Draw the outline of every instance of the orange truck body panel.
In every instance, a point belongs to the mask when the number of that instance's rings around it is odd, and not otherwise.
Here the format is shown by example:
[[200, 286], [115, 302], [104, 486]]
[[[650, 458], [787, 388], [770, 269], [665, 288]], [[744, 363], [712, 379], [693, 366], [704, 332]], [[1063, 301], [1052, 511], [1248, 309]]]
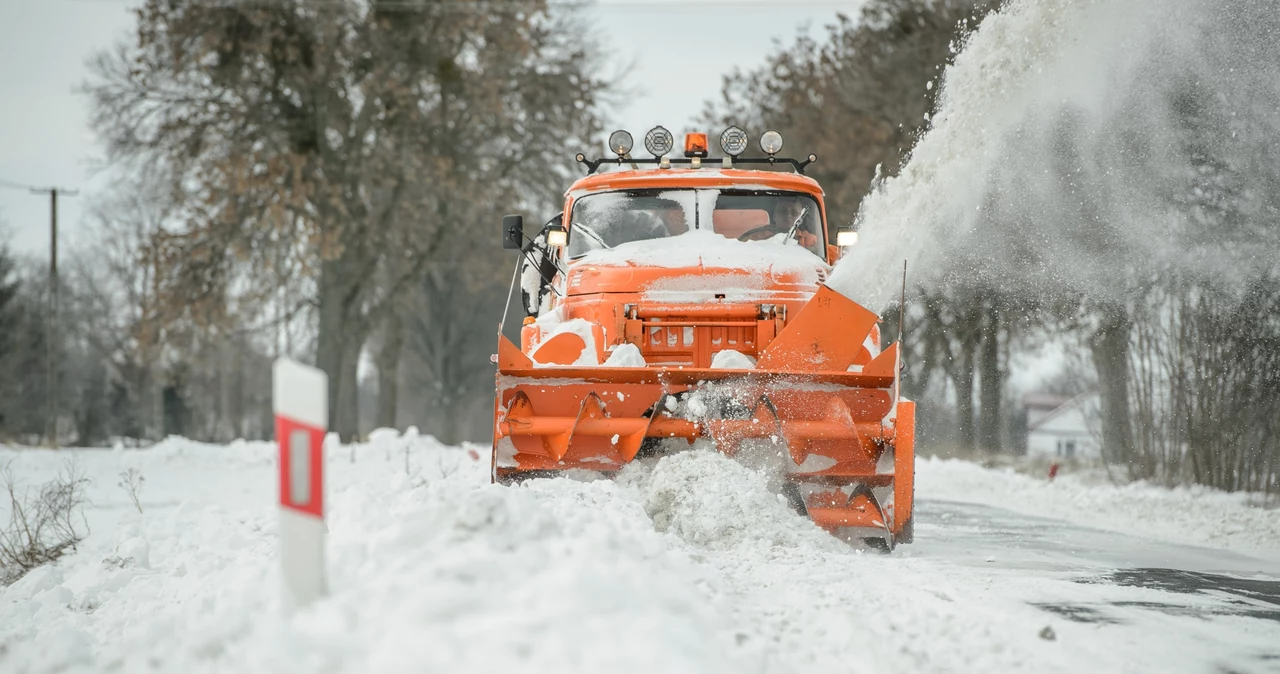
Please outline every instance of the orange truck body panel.
[[[573, 469], [613, 472], [650, 449], [660, 453], [704, 437], [713, 440], [718, 450], [733, 457], [747, 441], [777, 444], [790, 459], [787, 476], [809, 516], [821, 527], [910, 542], [914, 487], [914, 403], [896, 399], [900, 366], [897, 344], [880, 351], [878, 315], [799, 272], [770, 274], [758, 300], [679, 302], [653, 300], [643, 290], [658, 281], [704, 278], [731, 283], [735, 275], [760, 279], [753, 270], [592, 265], [565, 259], [556, 280], [565, 291], [552, 302], [563, 319], [584, 319], [591, 327], [591, 340], [570, 331], [548, 336], [537, 322], [526, 322], [519, 347], [500, 335], [494, 425], [494, 479], [503, 481]], [[804, 193], [823, 203], [819, 184], [803, 176], [778, 172], [672, 169], [607, 173], [581, 179], [568, 191], [564, 227], [571, 228], [572, 200], [588, 194], [621, 190], [701, 188], [762, 189]], [[613, 349], [633, 343], [646, 360], [646, 367], [608, 367], [578, 362], [603, 363]], [[756, 359], [756, 369], [712, 369], [715, 353], [729, 348]], [[712, 412], [689, 413], [694, 400]], [[819, 267], [835, 260], [813, 257]], [[593, 341], [596, 354], [583, 354]]]

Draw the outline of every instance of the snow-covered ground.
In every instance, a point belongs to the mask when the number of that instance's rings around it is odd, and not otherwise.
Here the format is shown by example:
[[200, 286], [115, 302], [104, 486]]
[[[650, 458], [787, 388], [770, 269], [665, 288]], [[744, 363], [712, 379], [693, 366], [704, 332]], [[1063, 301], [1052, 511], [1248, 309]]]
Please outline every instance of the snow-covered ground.
[[[688, 451], [630, 467], [615, 480], [537, 480], [515, 488], [489, 485], [487, 447], [444, 447], [429, 438], [380, 432], [369, 444], [329, 447], [329, 598], [290, 617], [281, 612], [276, 541], [275, 449], [265, 442], [214, 446], [173, 439], [146, 450], [0, 450], [0, 456], [28, 486], [50, 477], [71, 456], [90, 479], [89, 537], [79, 551], [0, 590], [0, 672], [208, 671], [263, 672], [485, 672], [1146, 671], [1265, 671], [1280, 665], [1280, 556], [1275, 555], [1280, 511], [1250, 508], [1243, 498], [1188, 490], [1099, 486], [1068, 476], [1052, 484], [959, 461], [920, 461], [917, 543], [885, 556], [840, 544], [792, 512], [766, 489], [764, 478], [710, 451]], [[130, 467], [145, 476], [139, 514], [118, 481]], [[1188, 580], [1242, 584], [1240, 592], [1186, 590]], [[1190, 576], [1151, 573], [1156, 562]]]
[[934, 459], [921, 460], [917, 489], [928, 498], [985, 504], [1160, 541], [1218, 548], [1252, 554], [1271, 560], [1280, 560], [1280, 508], [1253, 507], [1264, 499], [1249, 493], [1231, 494], [1197, 486], [1169, 489], [1140, 482], [1122, 485], [1111, 484], [1098, 469], [1076, 474], [1064, 473], [1052, 481], [1020, 474], [1009, 468], [991, 471], [969, 461]]

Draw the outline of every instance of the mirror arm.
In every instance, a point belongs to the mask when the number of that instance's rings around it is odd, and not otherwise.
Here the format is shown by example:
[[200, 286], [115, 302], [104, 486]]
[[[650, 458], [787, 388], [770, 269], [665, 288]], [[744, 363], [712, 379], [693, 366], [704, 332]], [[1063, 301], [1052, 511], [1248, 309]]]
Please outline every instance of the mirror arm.
[[[544, 286], [551, 289], [559, 298], [564, 296], [556, 289], [552, 283], [553, 279], [548, 279], [542, 272], [541, 265], [532, 259], [528, 251], [522, 249], [521, 254], [526, 262], [537, 269]], [[560, 271], [558, 265], [557, 266], [557, 271]]]

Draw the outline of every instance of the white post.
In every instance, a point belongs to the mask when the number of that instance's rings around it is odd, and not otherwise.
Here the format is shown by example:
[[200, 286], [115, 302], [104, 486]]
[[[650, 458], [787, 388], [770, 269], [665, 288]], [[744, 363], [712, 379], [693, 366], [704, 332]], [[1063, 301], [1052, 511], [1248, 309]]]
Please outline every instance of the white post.
[[276, 359], [273, 369], [273, 400], [276, 436], [279, 450], [280, 533], [282, 567], [284, 582], [284, 605], [287, 611], [307, 604], [326, 594], [324, 547], [325, 543], [323, 457], [322, 447], [328, 420], [328, 392], [326, 375], [320, 370], [300, 364], [287, 358]]

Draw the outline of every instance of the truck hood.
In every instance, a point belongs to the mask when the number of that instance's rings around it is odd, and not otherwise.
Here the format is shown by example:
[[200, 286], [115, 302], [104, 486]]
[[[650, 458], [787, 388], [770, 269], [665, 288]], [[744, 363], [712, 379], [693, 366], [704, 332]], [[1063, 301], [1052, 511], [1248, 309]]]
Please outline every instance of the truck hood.
[[571, 263], [568, 276], [568, 295], [580, 295], [602, 293], [640, 293], [675, 301], [676, 296], [690, 295], [687, 301], [699, 301], [704, 294], [709, 299], [717, 294], [748, 299], [775, 291], [813, 291], [826, 277], [830, 270], [824, 261], [802, 247], [768, 241], [740, 242], [709, 232], [692, 231], [679, 236], [624, 244], [614, 249], [593, 251]]

